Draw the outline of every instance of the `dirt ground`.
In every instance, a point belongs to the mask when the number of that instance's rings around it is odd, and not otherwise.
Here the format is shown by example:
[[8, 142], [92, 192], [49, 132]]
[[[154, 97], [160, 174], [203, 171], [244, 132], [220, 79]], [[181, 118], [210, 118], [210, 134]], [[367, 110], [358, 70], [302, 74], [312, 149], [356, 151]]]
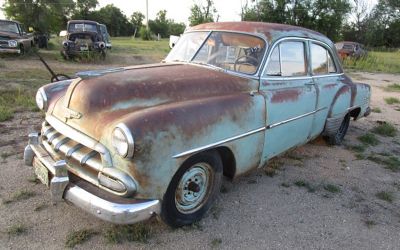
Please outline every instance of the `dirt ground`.
[[[28, 133], [33, 132], [42, 120], [42, 113], [20, 112], [10, 121], [0, 123], [0, 163], [0, 249], [65, 249], [68, 235], [72, 232], [84, 229], [92, 232], [91, 237], [74, 248], [79, 249], [288, 249], [400, 249], [400, 172], [394, 172], [386, 168], [384, 164], [371, 160], [375, 157], [400, 156], [400, 133], [395, 137], [376, 136], [380, 142], [375, 146], [365, 146], [363, 153], [353, 149], [362, 144], [358, 138], [377, 126], [377, 121], [385, 121], [395, 125], [400, 131], [400, 113], [398, 104], [388, 105], [383, 99], [387, 97], [400, 97], [400, 92], [388, 92], [384, 87], [394, 83], [400, 83], [400, 75], [361, 73], [354, 72], [350, 75], [355, 79], [372, 85], [372, 96], [371, 107], [380, 109], [382, 113], [372, 113], [369, 117], [351, 123], [344, 144], [340, 146], [329, 146], [320, 138], [279, 157], [270, 164], [268, 169], [275, 168], [275, 175], [270, 178], [271, 171], [259, 169], [232, 182], [225, 180], [222, 191], [215, 205], [201, 222], [192, 226], [179, 229], [172, 229], [155, 219], [141, 224], [149, 230], [146, 242], [133, 242], [109, 243], [106, 236], [112, 226], [95, 218], [64, 202], [53, 206], [50, 202], [50, 195], [45, 186], [36, 182], [31, 168], [24, 166], [22, 156]], [[96, 68], [87, 64], [86, 68]], [[30, 67], [28, 62], [24, 67]]]

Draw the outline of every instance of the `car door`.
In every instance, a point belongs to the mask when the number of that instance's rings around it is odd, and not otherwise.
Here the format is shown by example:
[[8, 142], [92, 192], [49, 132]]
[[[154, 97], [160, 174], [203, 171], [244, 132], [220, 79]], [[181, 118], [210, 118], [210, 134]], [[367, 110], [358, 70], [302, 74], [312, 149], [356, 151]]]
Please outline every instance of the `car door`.
[[[334, 59], [332, 50], [330, 49], [328, 45], [315, 41], [309, 41], [311, 73], [317, 90], [317, 109], [321, 111], [317, 113], [316, 112], [311, 133], [311, 137], [318, 136], [323, 131], [326, 119], [331, 106], [337, 92], [343, 85], [340, 78], [342, 74], [338, 73], [339, 70]], [[347, 110], [347, 103], [344, 102], [340, 110]]]
[[265, 96], [266, 114], [266, 125], [265, 140], [263, 152], [262, 163], [292, 147], [303, 144], [309, 140], [315, 111], [317, 102], [316, 93], [316, 89], [312, 78], [309, 73], [308, 54], [308, 44], [306, 40], [299, 39], [284, 40], [276, 44], [272, 47], [262, 76], [261, 77], [260, 92]]

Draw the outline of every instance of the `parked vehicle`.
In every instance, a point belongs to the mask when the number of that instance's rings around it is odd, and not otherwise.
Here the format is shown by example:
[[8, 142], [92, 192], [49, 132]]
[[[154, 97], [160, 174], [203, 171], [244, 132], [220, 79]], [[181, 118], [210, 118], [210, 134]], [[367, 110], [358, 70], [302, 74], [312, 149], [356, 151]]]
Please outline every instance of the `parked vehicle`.
[[339, 42], [335, 44], [335, 46], [338, 52], [340, 59], [342, 59], [342, 60], [348, 57], [352, 57], [357, 58], [357, 59], [362, 57], [367, 56], [368, 52], [364, 46], [365, 45], [359, 44], [361, 43], [344, 41], [343, 42]]
[[102, 24], [100, 24], [100, 29], [107, 49], [112, 49], [112, 46], [110, 36], [107, 29], [106, 25]]
[[109, 41], [109, 38], [105, 37], [104, 28], [102, 29], [100, 24], [96, 22], [87, 20], [70, 20], [67, 25], [67, 30], [59, 33], [66, 36], [66, 40], [64, 40], [62, 44], [63, 46], [61, 53], [65, 59], [67, 59], [84, 54], [93, 53], [98, 53], [105, 58], [107, 46], [106, 42]]
[[253, 22], [220, 22], [195, 26], [185, 32], [163, 63], [79, 73], [80, 78], [45, 85], [38, 90], [36, 100], [38, 107], [46, 113], [41, 132], [29, 134], [29, 143], [24, 152], [25, 163], [33, 168], [39, 179], [49, 187], [54, 202], [66, 200], [99, 218], [113, 223], [130, 224], [158, 215], [168, 224], [175, 227], [190, 224], [202, 218], [213, 202], [220, 189], [222, 175], [234, 178], [256, 168], [264, 166], [270, 159], [292, 148], [306, 143], [322, 134], [332, 144], [341, 144], [352, 117], [356, 120], [369, 114], [370, 88], [368, 84], [354, 83], [343, 71], [333, 43], [323, 35], [303, 28], [285, 25]]
[[0, 53], [4, 53], [23, 54], [27, 51], [34, 47], [34, 39], [32, 34], [25, 32], [24, 28], [19, 22], [7, 20], [0, 20]]

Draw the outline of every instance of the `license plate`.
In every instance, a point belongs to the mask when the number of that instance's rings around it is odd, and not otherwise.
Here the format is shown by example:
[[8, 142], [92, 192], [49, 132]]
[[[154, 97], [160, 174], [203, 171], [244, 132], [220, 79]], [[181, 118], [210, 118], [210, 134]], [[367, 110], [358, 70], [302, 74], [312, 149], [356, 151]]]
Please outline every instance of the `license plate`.
[[49, 172], [47, 168], [41, 163], [37, 160], [35, 159], [33, 166], [34, 166], [34, 171], [37, 177], [41, 182], [47, 186], [49, 186]]
[[80, 47], [80, 50], [83, 51], [87, 51], [88, 49], [88, 47], [84, 46]]

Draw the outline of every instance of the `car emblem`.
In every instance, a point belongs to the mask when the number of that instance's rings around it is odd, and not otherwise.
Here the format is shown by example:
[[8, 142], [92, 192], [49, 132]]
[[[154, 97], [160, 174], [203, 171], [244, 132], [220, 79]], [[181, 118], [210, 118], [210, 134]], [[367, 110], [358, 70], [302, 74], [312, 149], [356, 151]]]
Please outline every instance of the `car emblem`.
[[81, 113], [68, 108], [65, 108], [64, 118], [69, 119], [79, 119], [83, 116], [82, 115]]

